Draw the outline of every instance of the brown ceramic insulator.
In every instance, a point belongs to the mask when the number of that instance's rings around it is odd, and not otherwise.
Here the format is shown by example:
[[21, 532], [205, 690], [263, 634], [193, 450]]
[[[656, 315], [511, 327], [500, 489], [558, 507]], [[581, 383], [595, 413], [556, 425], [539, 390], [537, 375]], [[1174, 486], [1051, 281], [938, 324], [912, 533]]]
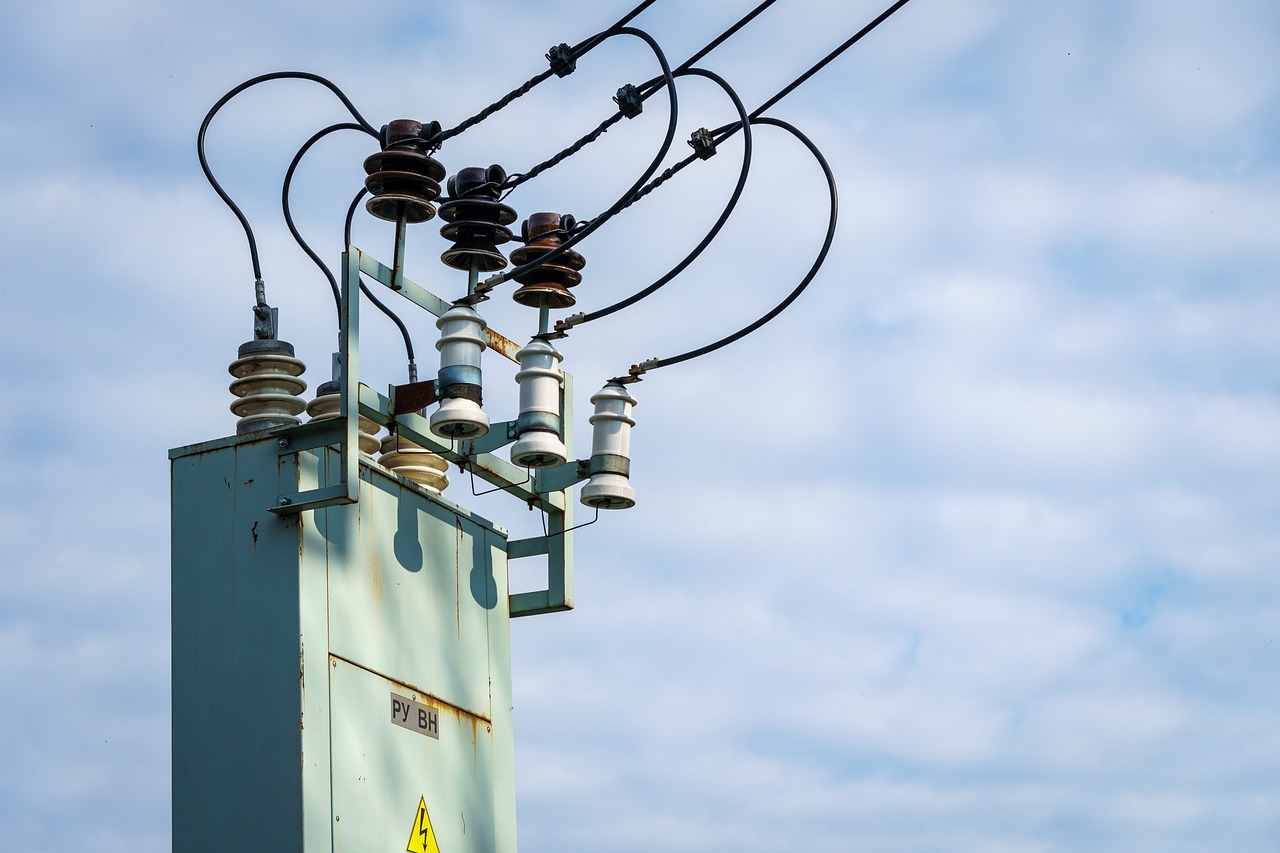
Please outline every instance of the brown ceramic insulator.
[[430, 220], [437, 211], [432, 203], [441, 193], [440, 181], [446, 176], [444, 166], [427, 154], [425, 142], [421, 141], [424, 126], [419, 122], [408, 120], [395, 120], [388, 125], [386, 134], [387, 142], [383, 150], [368, 157], [363, 164], [367, 175], [365, 186], [373, 196], [365, 205], [368, 212], [383, 220], [397, 222], [403, 210], [408, 222], [416, 223]]
[[448, 223], [441, 227], [441, 235], [455, 243], [440, 256], [445, 264], [459, 270], [470, 270], [474, 261], [478, 263], [478, 269], [489, 273], [507, 267], [507, 260], [496, 246], [514, 239], [508, 226], [518, 218], [514, 209], [498, 201], [501, 185], [506, 179], [506, 173], [498, 165], [487, 168], [463, 168], [449, 183], [450, 200], [440, 205], [439, 215]]
[[[523, 286], [512, 295], [517, 303], [531, 307], [547, 306], [556, 309], [572, 307], [576, 302], [576, 297], [567, 289], [581, 283], [582, 277], [580, 271], [585, 265], [585, 258], [573, 249], [569, 249], [550, 262], [515, 277]], [[521, 267], [558, 248], [565, 240], [572, 225], [572, 218], [549, 212], [532, 214], [524, 224], [523, 233], [526, 244], [511, 253], [511, 262]]]

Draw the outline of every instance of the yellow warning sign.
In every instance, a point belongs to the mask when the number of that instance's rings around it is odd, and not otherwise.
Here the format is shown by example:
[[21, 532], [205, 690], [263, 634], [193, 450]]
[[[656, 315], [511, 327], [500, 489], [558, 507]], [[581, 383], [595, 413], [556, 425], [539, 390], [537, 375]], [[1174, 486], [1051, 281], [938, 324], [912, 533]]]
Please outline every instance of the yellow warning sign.
[[441, 853], [428, 813], [424, 797], [420, 797], [420, 801], [417, 811], [412, 832], [406, 848], [406, 853]]

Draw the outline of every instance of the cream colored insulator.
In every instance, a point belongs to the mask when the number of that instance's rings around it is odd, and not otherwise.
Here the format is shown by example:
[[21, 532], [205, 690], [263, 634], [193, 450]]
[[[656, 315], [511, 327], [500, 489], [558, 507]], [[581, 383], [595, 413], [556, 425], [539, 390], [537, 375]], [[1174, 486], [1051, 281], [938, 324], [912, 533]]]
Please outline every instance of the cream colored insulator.
[[[341, 399], [341, 383], [335, 379], [321, 384], [316, 390], [318, 395], [306, 406], [306, 411], [311, 421], [338, 418]], [[379, 451], [381, 442], [376, 435], [381, 431], [381, 426], [369, 418], [358, 416], [358, 441], [360, 452], [371, 459], [373, 454]]]
[[439, 494], [449, 485], [449, 479], [447, 475], [448, 463], [443, 457], [426, 449], [406, 438], [393, 434], [383, 438], [381, 444], [381, 455], [378, 460], [382, 466], [401, 475], [432, 493]]
[[487, 434], [490, 427], [488, 418], [481, 406], [482, 386], [481, 356], [486, 346], [484, 331], [487, 325], [482, 317], [467, 305], [453, 305], [436, 323], [442, 334], [436, 345], [440, 353], [440, 369], [436, 378], [440, 396], [439, 407], [430, 415], [429, 424], [431, 432], [443, 438], [464, 440], [480, 438]]
[[596, 408], [589, 420], [593, 427], [592, 455], [589, 461], [590, 480], [580, 490], [580, 501], [586, 506], [601, 509], [626, 509], [635, 505], [635, 491], [629, 482], [630, 462], [630, 434], [635, 421], [631, 413], [637, 401], [620, 382], [609, 382], [590, 399]]
[[560, 392], [564, 382], [563, 372], [557, 366], [563, 357], [550, 342], [535, 338], [517, 353], [520, 370], [515, 377], [519, 385], [520, 410], [516, 428], [519, 439], [511, 448], [510, 457], [513, 464], [523, 467], [545, 468], [564, 464], [567, 457], [566, 446], [561, 439]]
[[230, 411], [239, 418], [236, 427], [237, 435], [274, 427], [296, 425], [307, 403], [300, 396], [308, 385], [299, 377], [305, 370], [304, 362], [294, 357], [293, 345], [283, 341], [271, 339], [250, 341], [240, 346], [237, 359], [230, 364], [228, 370], [234, 378], [228, 389], [237, 399], [230, 404]]

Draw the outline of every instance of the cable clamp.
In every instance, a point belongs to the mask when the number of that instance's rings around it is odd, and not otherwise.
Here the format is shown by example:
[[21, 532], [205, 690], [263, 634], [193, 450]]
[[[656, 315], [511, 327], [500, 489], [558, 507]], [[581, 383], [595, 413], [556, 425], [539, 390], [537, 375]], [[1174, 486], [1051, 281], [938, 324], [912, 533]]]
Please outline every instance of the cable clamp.
[[641, 114], [643, 109], [643, 100], [637, 87], [629, 83], [618, 89], [614, 101], [618, 106], [623, 115], [629, 119], [633, 119]]
[[580, 312], [558, 320], [557, 320], [554, 327], [557, 332], [565, 332], [575, 326], [585, 321], [586, 317], [585, 312]]
[[557, 76], [563, 78], [576, 71], [576, 59], [571, 48], [565, 42], [551, 47], [545, 57], [549, 61], [551, 69]]
[[257, 304], [252, 309], [254, 317], [253, 327], [255, 340], [276, 340], [278, 336], [278, 309], [265, 304]]
[[705, 128], [700, 128], [692, 133], [688, 143], [693, 149], [697, 157], [703, 160], [707, 160], [716, 154], [716, 143], [710, 131]]

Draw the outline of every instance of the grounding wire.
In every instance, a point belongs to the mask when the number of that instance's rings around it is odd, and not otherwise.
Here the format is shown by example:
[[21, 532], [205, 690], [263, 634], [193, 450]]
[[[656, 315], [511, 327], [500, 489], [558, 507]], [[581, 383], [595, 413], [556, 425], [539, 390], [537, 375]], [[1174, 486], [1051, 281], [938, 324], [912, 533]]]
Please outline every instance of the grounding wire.
[[719, 85], [732, 100], [745, 126], [742, 164], [738, 180], [728, 201], [720, 216], [699, 244], [679, 263], [656, 281], [639, 291], [602, 309], [568, 318], [563, 324], [564, 329], [602, 318], [635, 304], [663, 287], [687, 268], [706, 248], [716, 237], [736, 207], [743, 191], [751, 168], [752, 152], [752, 135], [746, 109], [736, 91], [720, 76], [707, 70], [695, 68], [687, 68], [676, 72], [674, 76], [692, 75], [706, 77]]
[[828, 185], [830, 197], [830, 210], [828, 227], [823, 244], [815, 260], [802, 280], [787, 296], [772, 309], [755, 321], [732, 334], [710, 344], [672, 357], [651, 359], [631, 369], [633, 376], [656, 369], [673, 365], [705, 355], [722, 348], [754, 332], [777, 316], [794, 302], [809, 285], [825, 261], [834, 237], [838, 215], [838, 195], [833, 173], [827, 160], [808, 137], [792, 125], [779, 119], [758, 116], [750, 120], [752, 124], [772, 125], [788, 131], [806, 146], [821, 166]]
[[663, 51], [655, 39], [644, 31], [629, 27], [618, 28], [614, 35], [630, 35], [644, 40], [650, 47], [661, 65], [669, 94], [670, 112], [667, 132], [662, 145], [652, 162], [636, 182], [607, 210], [593, 219], [556, 248], [525, 264], [485, 280], [479, 289], [487, 290], [539, 267], [557, 258], [600, 227], [626, 206], [631, 196], [649, 180], [668, 153], [674, 139], [678, 117], [678, 98], [671, 69]]
[[[358, 277], [359, 289], [371, 302], [395, 324], [400, 332], [405, 346], [410, 376], [414, 376], [416, 372], [414, 351], [411, 336], [406, 326], [399, 316], [379, 300], [364, 282], [362, 277]], [[369, 191], [363, 187], [354, 197], [348, 209], [344, 224], [344, 246], [350, 249], [353, 218], [360, 201]]]
[[281, 79], [300, 79], [318, 83], [324, 86], [336, 95], [356, 120], [361, 130], [377, 138], [379, 134], [363, 117], [344, 93], [328, 79], [308, 72], [295, 72], [285, 71], [261, 75], [243, 82], [232, 89], [216, 102], [206, 115], [199, 129], [197, 140], [197, 151], [200, 164], [207, 179], [215, 191], [234, 213], [244, 229], [249, 246], [259, 305], [265, 305], [264, 289], [261, 285], [262, 276], [256, 241], [251, 227], [246, 217], [215, 178], [208, 164], [205, 152], [205, 138], [207, 130], [213, 118], [227, 102], [250, 87], [266, 82]]
[[[539, 73], [480, 111], [452, 128], [443, 130], [427, 139], [423, 140], [432, 151], [438, 150], [443, 143], [482, 122], [551, 77], [555, 72], [554, 67]], [[573, 61], [583, 56], [607, 38], [622, 28], [656, 0], [645, 0], [609, 28], [584, 40], [570, 50]]]

